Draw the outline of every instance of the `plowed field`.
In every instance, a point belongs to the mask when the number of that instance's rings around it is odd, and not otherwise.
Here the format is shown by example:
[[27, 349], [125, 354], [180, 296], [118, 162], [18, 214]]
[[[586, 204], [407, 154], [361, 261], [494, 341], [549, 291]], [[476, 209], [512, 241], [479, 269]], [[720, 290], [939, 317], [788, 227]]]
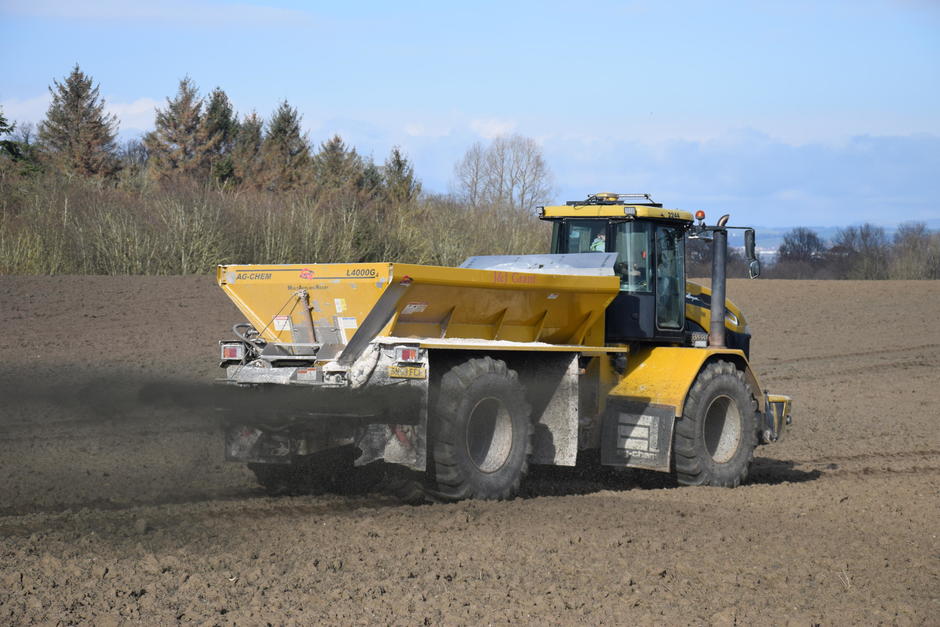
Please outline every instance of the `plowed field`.
[[[671, 488], [657, 475], [639, 472], [535, 471], [515, 501], [409, 507], [377, 494], [335, 494], [276, 498], [266, 497], [245, 468], [223, 462], [216, 415], [182, 395], [216, 376], [217, 343], [241, 317], [207, 277], [0, 277], [0, 592], [0, 623], [111, 624], [126, 622], [232, 624], [334, 623], [471, 624], [493, 623], [832, 624], [939, 624], [940, 611], [940, 282], [842, 282], [730, 281], [729, 294], [749, 316], [754, 367], [767, 388], [794, 396], [794, 424], [783, 442], [759, 449], [750, 480], [739, 489]], [[141, 393], [155, 383], [182, 391], [173, 403]]]

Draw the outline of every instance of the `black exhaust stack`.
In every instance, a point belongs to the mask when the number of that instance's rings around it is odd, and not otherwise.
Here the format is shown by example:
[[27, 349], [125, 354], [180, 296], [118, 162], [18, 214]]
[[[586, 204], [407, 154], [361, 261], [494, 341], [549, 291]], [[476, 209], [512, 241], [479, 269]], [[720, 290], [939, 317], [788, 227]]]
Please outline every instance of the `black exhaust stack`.
[[727, 264], [727, 250], [728, 234], [725, 228], [730, 216], [726, 214], [719, 219], [716, 226], [713, 230], [712, 251], [712, 274], [710, 320], [710, 326], [708, 338], [709, 346], [722, 348], [726, 347], [725, 319], [726, 313], [725, 303]]

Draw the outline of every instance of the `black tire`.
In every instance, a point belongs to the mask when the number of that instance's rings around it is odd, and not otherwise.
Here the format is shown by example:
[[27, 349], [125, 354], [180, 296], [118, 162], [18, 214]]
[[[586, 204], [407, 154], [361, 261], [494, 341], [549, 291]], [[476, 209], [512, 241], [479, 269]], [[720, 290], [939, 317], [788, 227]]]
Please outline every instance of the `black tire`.
[[424, 475], [415, 471], [395, 467], [386, 469], [386, 474], [377, 486], [377, 491], [395, 498], [405, 504], [414, 505], [420, 505], [428, 502], [428, 496], [424, 482]]
[[302, 493], [307, 485], [302, 469], [292, 464], [249, 463], [248, 467], [254, 474], [258, 483], [271, 495], [281, 495]]
[[377, 483], [376, 472], [369, 466], [357, 468], [353, 463], [358, 454], [352, 446], [344, 446], [326, 450], [297, 459], [292, 464], [277, 464], [249, 463], [248, 468], [253, 471], [258, 482], [270, 495], [340, 493], [351, 494], [367, 491]]
[[431, 459], [429, 463], [429, 497], [452, 501], [466, 499], [500, 500], [511, 498], [518, 492], [522, 478], [526, 474], [532, 449], [531, 409], [525, 399], [525, 389], [519, 382], [517, 373], [509, 369], [503, 361], [485, 357], [470, 359], [453, 367], [442, 376], [431, 423]]
[[709, 364], [700, 372], [688, 395], [682, 417], [676, 424], [674, 432], [674, 469], [678, 483], [682, 485], [705, 485], [727, 487], [736, 487], [745, 480], [757, 441], [757, 404], [753, 393], [744, 376], [733, 364], [725, 361], [717, 361]]

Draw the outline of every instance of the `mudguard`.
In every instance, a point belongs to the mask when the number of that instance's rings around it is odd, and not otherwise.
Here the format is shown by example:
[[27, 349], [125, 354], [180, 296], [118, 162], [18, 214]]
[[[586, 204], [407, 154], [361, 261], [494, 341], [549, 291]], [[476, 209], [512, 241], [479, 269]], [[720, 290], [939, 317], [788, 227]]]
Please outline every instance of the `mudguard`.
[[743, 370], [758, 403], [760, 413], [764, 413], [766, 398], [763, 389], [748, 364], [742, 351], [722, 348], [657, 347], [650, 346], [637, 348], [629, 354], [626, 368], [618, 384], [609, 393], [602, 428], [601, 462], [606, 465], [634, 467], [669, 472], [671, 461], [672, 435], [676, 420], [682, 416], [687, 395], [697, 376], [708, 360], [723, 359], [734, 363]]
[[760, 411], [764, 412], [765, 400], [764, 390], [749, 365], [742, 351], [723, 348], [700, 348], [649, 346], [632, 350], [628, 357], [626, 369], [620, 381], [610, 392], [610, 396], [656, 405], [673, 407], [675, 416], [681, 417], [686, 396], [696, 377], [706, 362], [712, 359], [723, 358], [734, 363], [743, 370], [755, 396]]

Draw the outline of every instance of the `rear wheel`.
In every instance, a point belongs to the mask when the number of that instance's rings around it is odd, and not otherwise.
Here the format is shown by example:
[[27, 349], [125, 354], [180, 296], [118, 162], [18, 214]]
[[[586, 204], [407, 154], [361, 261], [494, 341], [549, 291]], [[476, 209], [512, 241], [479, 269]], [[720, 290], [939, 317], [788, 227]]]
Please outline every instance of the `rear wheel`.
[[376, 470], [369, 466], [358, 468], [353, 463], [357, 455], [356, 448], [349, 446], [342, 446], [299, 458], [289, 464], [248, 463], [248, 467], [255, 475], [258, 482], [271, 495], [292, 494], [320, 494], [329, 492], [342, 493], [359, 493], [367, 490], [377, 482]]
[[448, 500], [475, 499], [506, 499], [515, 495], [527, 470], [532, 447], [531, 411], [516, 372], [509, 369], [503, 361], [486, 357], [471, 359], [454, 367], [442, 376], [431, 428], [432, 460], [429, 476], [429, 488], [432, 496]]
[[674, 434], [674, 468], [678, 482], [683, 485], [704, 485], [735, 487], [745, 480], [757, 441], [757, 403], [743, 373], [727, 361], [718, 361], [709, 364], [700, 372], [688, 395], [682, 417], [676, 424]]
[[249, 463], [248, 468], [253, 472], [258, 483], [271, 495], [294, 494], [302, 492], [307, 484], [303, 476], [301, 469], [292, 464]]

